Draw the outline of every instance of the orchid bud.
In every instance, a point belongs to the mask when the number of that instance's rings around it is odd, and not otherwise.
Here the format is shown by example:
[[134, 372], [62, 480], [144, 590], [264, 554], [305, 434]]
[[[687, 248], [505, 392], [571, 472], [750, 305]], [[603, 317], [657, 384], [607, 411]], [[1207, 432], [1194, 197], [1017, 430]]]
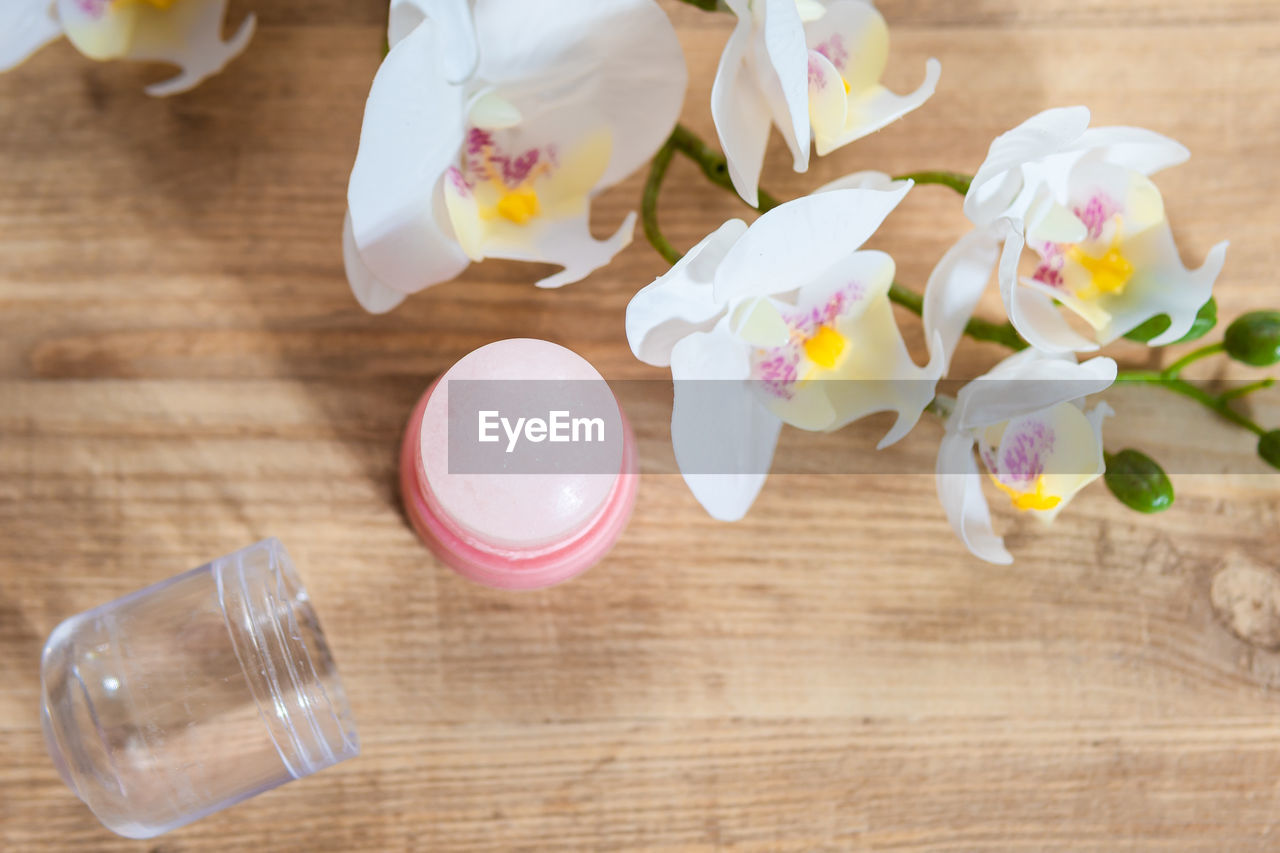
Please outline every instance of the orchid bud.
[[1174, 492], [1171, 483], [1162, 468], [1146, 454], [1133, 449], [1127, 449], [1115, 454], [1107, 454], [1104, 481], [1115, 497], [1131, 509], [1148, 514], [1164, 511], [1174, 503]]
[[1280, 469], [1280, 428], [1266, 433], [1261, 436], [1258, 443], [1258, 453], [1260, 457], [1274, 468]]
[[1226, 351], [1233, 359], [1252, 366], [1265, 367], [1280, 362], [1280, 311], [1254, 311], [1237, 318], [1226, 330], [1223, 343]]

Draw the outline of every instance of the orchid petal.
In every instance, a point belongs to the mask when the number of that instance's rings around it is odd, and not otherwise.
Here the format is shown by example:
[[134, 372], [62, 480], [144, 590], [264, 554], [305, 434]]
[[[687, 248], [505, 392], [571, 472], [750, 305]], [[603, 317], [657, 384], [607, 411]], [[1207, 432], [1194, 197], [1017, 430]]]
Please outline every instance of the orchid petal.
[[1088, 128], [1090, 113], [1086, 107], [1070, 107], [1049, 110], [1041, 113], [996, 138], [991, 145], [986, 159], [975, 175], [964, 203], [965, 214], [977, 225], [988, 225], [1005, 214], [1024, 189], [1023, 165], [1042, 160], [1065, 150], [1082, 136]]
[[187, 91], [221, 70], [246, 47], [254, 32], [257, 19], [252, 14], [247, 16], [230, 40], [223, 42], [221, 35], [228, 0], [186, 0], [163, 9], [148, 3], [132, 3], [118, 7], [103, 0], [58, 0], [58, 13], [70, 41], [85, 55], [99, 60], [122, 58], [173, 63], [182, 69], [178, 76], [146, 88], [147, 94], [165, 96]]
[[601, 126], [611, 129], [611, 157], [595, 189], [615, 184], [644, 164], [667, 138], [679, 115], [688, 79], [680, 43], [665, 12], [651, 0], [598, 0], [574, 5], [572, 14], [525, 0], [486, 0], [475, 5], [475, 26], [479, 44], [483, 46], [477, 76], [493, 85], [523, 115], [522, 127], [544, 144], [554, 142], [563, 150]]
[[790, 330], [777, 305], [767, 298], [759, 298], [742, 302], [730, 317], [730, 327], [741, 340], [754, 347], [777, 347], [786, 343], [790, 336]]
[[1075, 146], [1086, 150], [1099, 149], [1105, 161], [1149, 176], [1164, 169], [1186, 162], [1190, 157], [1190, 152], [1185, 146], [1173, 139], [1143, 128], [1116, 126], [1095, 128], [1084, 131]]
[[[878, 446], [893, 444], [911, 430], [934, 395], [936, 382], [941, 374], [941, 361], [935, 360], [922, 369], [912, 361], [897, 326], [887, 294], [896, 268], [888, 254], [876, 251], [855, 252], [797, 291], [794, 305], [779, 306], [789, 328], [808, 337], [824, 327], [840, 341], [836, 364], [824, 366], [813, 365], [803, 349], [786, 351], [798, 358], [795, 381], [780, 383], [776, 380], [761, 382], [762, 400], [786, 423], [807, 430], [834, 430], [874, 412], [895, 411], [899, 418]], [[782, 354], [765, 350], [759, 358], [775, 361]]]
[[926, 75], [921, 85], [911, 93], [899, 95], [880, 85], [857, 94], [851, 93], [844, 125], [840, 132], [831, 136], [815, 136], [815, 150], [821, 156], [885, 127], [921, 106], [935, 93], [941, 72], [941, 64], [933, 58], [926, 61]]
[[823, 142], [839, 135], [844, 129], [849, 107], [849, 97], [845, 90], [846, 83], [834, 66], [826, 57], [812, 49], [809, 53], [809, 117], [819, 148], [819, 154], [823, 154]]
[[1106, 299], [1108, 322], [1098, 330], [1098, 339], [1103, 344], [1110, 343], [1152, 317], [1163, 314], [1170, 318], [1170, 327], [1148, 342], [1150, 346], [1157, 347], [1175, 343], [1191, 329], [1199, 309], [1209, 300], [1214, 285], [1225, 263], [1227, 241], [1214, 245], [1201, 268], [1190, 270], [1183, 265], [1169, 225], [1165, 221], [1125, 247], [1140, 270], [1130, 281], [1122, 294]]
[[990, 228], [976, 228], [964, 236], [946, 252], [929, 277], [924, 293], [922, 322], [928, 341], [940, 341], [940, 351], [931, 355], [940, 355], [945, 370], [990, 280], [999, 258], [1000, 240], [997, 232]]
[[626, 335], [633, 352], [640, 361], [659, 366], [668, 366], [672, 349], [681, 338], [695, 331], [708, 331], [725, 312], [725, 305], [713, 298], [712, 283], [716, 269], [731, 245], [737, 241], [748, 228], [742, 220], [734, 219], [728, 221], [694, 247], [665, 274], [638, 292], [629, 303], [626, 313]]
[[867, 189], [883, 191], [897, 191], [905, 187], [909, 189], [914, 183], [908, 180], [896, 180], [886, 173], [872, 170], [865, 170], [847, 175], [823, 185], [813, 192], [815, 193], [843, 189]]
[[434, 22], [426, 20], [391, 50], [375, 77], [366, 108], [359, 149], [347, 191], [354, 241], [371, 276], [396, 290], [409, 294], [456, 276], [468, 265], [468, 258], [444, 223], [449, 217], [436, 207], [444, 207], [443, 175], [456, 161], [464, 137], [462, 89], [449, 85], [438, 75], [434, 58]]
[[754, 57], [761, 91], [770, 109], [773, 119], [792, 154], [794, 171], [803, 172], [808, 168], [810, 138], [808, 51], [805, 42], [805, 29], [795, 0], [763, 0], [762, 40]]
[[882, 15], [867, 0], [836, 0], [829, 4], [825, 15], [805, 27], [806, 40], [810, 49], [821, 54], [831, 62], [838, 76], [847, 83], [851, 91], [861, 91], [878, 85], [887, 66], [889, 53], [889, 28]]
[[[1204, 263], [1194, 271], [1181, 270], [1188, 275], [1179, 294], [1178, 307], [1170, 313], [1171, 324], [1167, 330], [1150, 341], [1148, 345], [1157, 347], [1175, 343], [1190, 331], [1199, 310], [1207, 301], [1214, 285], [1224, 266], [1229, 242], [1224, 240], [1211, 248]], [[1185, 307], [1196, 299], [1202, 299], [1195, 309], [1188, 312]], [[1176, 247], [1172, 250], [1176, 253]]]
[[718, 138], [725, 155], [732, 184], [743, 200], [753, 207], [758, 206], [758, 184], [764, 161], [771, 119], [768, 107], [756, 84], [754, 75], [744, 60], [752, 34], [750, 14], [740, 19], [728, 42], [720, 60], [711, 95], [711, 110]]
[[938, 496], [950, 524], [973, 555], [992, 563], [1006, 565], [1013, 563], [1012, 555], [1005, 549], [1002, 539], [993, 532], [989, 507], [982, 491], [982, 481], [973, 452], [974, 440], [969, 433], [948, 431], [940, 443], [935, 477]]
[[451, 166], [446, 172], [442, 187], [442, 196], [454, 236], [460, 248], [473, 263], [483, 261], [485, 257], [486, 228], [475, 193], [467, 183], [460, 170]]
[[479, 61], [479, 49], [469, 0], [391, 0], [388, 31], [388, 45], [394, 47], [426, 18], [436, 23], [437, 42], [436, 48], [442, 73], [448, 82], [461, 83], [475, 74]]
[[826, 9], [823, 0], [796, 0], [796, 5], [802, 22], [807, 23], [818, 20], [826, 14]]
[[1056, 243], [1078, 243], [1088, 238], [1088, 227], [1069, 209], [1050, 196], [1046, 195], [1039, 198], [1028, 214], [1026, 239], [1033, 244], [1049, 242]]
[[1001, 295], [1011, 322], [1020, 335], [1032, 346], [1050, 353], [1097, 350], [1099, 345], [1073, 330], [1045, 294], [1019, 286], [1018, 267], [1025, 244], [1021, 222], [1005, 220], [1006, 238], [998, 269]]
[[515, 106], [492, 90], [480, 94], [472, 100], [467, 109], [469, 125], [486, 130], [501, 130], [514, 127], [521, 123], [523, 116]]
[[909, 183], [896, 190], [884, 192], [872, 190], [835, 190], [801, 198], [781, 205], [762, 215], [728, 252], [715, 276], [715, 297], [721, 301], [786, 292], [820, 275], [861, 246], [900, 202], [910, 188]]
[[821, 156], [884, 127], [920, 106], [934, 94], [941, 71], [940, 64], [932, 58], [927, 62], [925, 80], [919, 88], [908, 95], [896, 95], [880, 84], [889, 55], [889, 31], [885, 20], [871, 4], [860, 0], [838, 0], [829, 5], [826, 15], [805, 27], [810, 49], [810, 99], [816, 94], [824, 101], [830, 101], [843, 90], [845, 103], [841, 111], [829, 105], [818, 109], [811, 107], [816, 151]]
[[0, 7], [0, 72], [10, 70], [23, 62], [42, 47], [63, 35], [63, 29], [54, 9], [55, 0], [6, 0]]
[[759, 402], [746, 382], [749, 370], [746, 349], [721, 326], [712, 332], [695, 332], [676, 343], [671, 352], [674, 393], [671, 432], [676, 461], [694, 496], [715, 519], [734, 522], [744, 516], [761, 489], [769, 471], [782, 422]]
[[1103, 391], [1114, 383], [1118, 368], [1112, 358], [1099, 356], [1078, 365], [1071, 354], [1054, 356], [1034, 349], [1028, 349], [1009, 357], [983, 376], [970, 382], [959, 391], [954, 411], [949, 420], [949, 428], [964, 430], [978, 429]]
[[358, 302], [365, 310], [375, 314], [388, 312], [401, 303], [408, 295], [384, 284], [371, 273], [361, 257], [352, 232], [350, 213], [345, 216], [343, 235], [343, 251], [345, 271], [352, 290]]
[[[828, 393], [837, 416], [832, 428], [838, 428], [874, 412], [895, 411], [898, 417], [889, 431], [877, 444], [877, 449], [882, 449], [904, 438], [917, 423], [925, 408], [934, 397], [937, 380], [941, 377], [944, 365], [936, 354], [924, 368], [917, 366], [911, 358], [894, 320], [891, 303], [885, 295], [872, 300], [866, 311], [844, 331], [847, 337], [856, 340], [858, 344], [845, 369], [839, 372], [839, 379], [854, 380], [831, 383]], [[935, 343], [929, 350], [937, 352]]]
[[637, 217], [634, 212], [628, 214], [617, 231], [605, 240], [597, 240], [591, 235], [587, 215], [584, 211], [578, 216], [548, 222], [538, 230], [534, 239], [529, 245], [509, 244], [491, 244], [486, 247], [486, 257], [557, 264], [565, 267], [562, 271], [537, 281], [535, 286], [552, 289], [579, 281], [610, 262], [614, 256], [632, 241]]
[[990, 454], [989, 470], [995, 479], [1018, 492], [1039, 492], [1054, 499], [1048, 508], [1030, 508], [1042, 521], [1051, 522], [1078, 491], [1099, 477], [1105, 468], [1100, 437], [1100, 417], [1096, 422], [1071, 402], [1062, 402], [1051, 407], [1011, 419], [1006, 423], [993, 428], [998, 434], [998, 445]]

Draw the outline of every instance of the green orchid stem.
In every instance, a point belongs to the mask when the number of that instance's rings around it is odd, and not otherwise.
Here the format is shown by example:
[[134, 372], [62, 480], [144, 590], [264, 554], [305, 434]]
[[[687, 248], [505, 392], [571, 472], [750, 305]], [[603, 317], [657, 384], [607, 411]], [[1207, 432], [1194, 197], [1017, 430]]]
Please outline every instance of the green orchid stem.
[[892, 180], [912, 180], [918, 185], [939, 185], [948, 187], [962, 196], [967, 195], [973, 178], [971, 176], [955, 172], [934, 170], [916, 172], [895, 176]]
[[1196, 349], [1176, 361], [1162, 371], [1161, 375], [1171, 379], [1179, 377], [1183, 369], [1194, 362], [1209, 356], [1223, 352], [1225, 348], [1224, 343], [1220, 342]]
[[[684, 255], [673, 246], [661, 231], [658, 218], [658, 206], [662, 185], [674, 154], [679, 152], [694, 163], [711, 183], [737, 196], [724, 156], [701, 140], [698, 136], [678, 123], [665, 143], [661, 146], [651, 162], [643, 192], [641, 217], [646, 238], [659, 254], [672, 265]], [[777, 207], [781, 202], [767, 192], [759, 191], [758, 204], [754, 209], [762, 213]]]
[[719, 11], [723, 8], [720, 4], [719, 0], [680, 0], [686, 4], [700, 9], [704, 11], [713, 12]]
[[676, 149], [669, 138], [652, 159], [642, 195], [642, 223], [645, 235], [652, 246], [668, 263], [673, 265], [679, 261], [682, 255], [661, 232], [657, 212], [658, 202], [663, 181]]
[[[1169, 372], [1179, 364], [1175, 363], [1169, 370], [1163, 371], [1144, 370], [1122, 371], [1117, 376], [1116, 384], [1129, 383], [1158, 385], [1196, 401], [1225, 419], [1261, 436], [1268, 432], [1251, 419], [1230, 406], [1230, 400], [1241, 394], [1214, 395], [1197, 386]], [[1264, 383], [1254, 383], [1262, 388]]]
[[1270, 388], [1275, 385], [1277, 380], [1273, 377], [1268, 377], [1263, 379], [1220, 394], [1218, 395], [1219, 399], [1225, 402], [1243, 397], [1254, 392]]
[[[696, 164], [710, 182], [735, 195], [738, 193], [733, 185], [726, 159], [719, 151], [706, 144], [702, 139], [682, 125], [677, 124], [668, 140], [670, 144]], [[767, 212], [782, 203], [775, 197], [763, 190], [758, 190], [758, 202], [754, 209], [762, 213]]]
[[[976, 340], [997, 343], [1015, 351], [1019, 351], [1028, 347], [1027, 342], [1021, 338], [1011, 323], [998, 324], [975, 317], [970, 319], [965, 328], [964, 332], [967, 336]], [[895, 282], [890, 286], [889, 297], [891, 301], [902, 306], [918, 316], [923, 316], [923, 296]]]

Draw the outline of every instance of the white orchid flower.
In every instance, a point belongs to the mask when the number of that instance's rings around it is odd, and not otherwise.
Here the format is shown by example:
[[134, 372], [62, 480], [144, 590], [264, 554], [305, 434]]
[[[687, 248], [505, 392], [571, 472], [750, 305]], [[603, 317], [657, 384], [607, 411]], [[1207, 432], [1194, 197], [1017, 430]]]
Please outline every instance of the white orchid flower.
[[175, 78], [145, 88], [148, 94], [162, 96], [185, 92], [219, 71], [244, 50], [253, 34], [256, 20], [253, 15], [247, 16], [231, 39], [224, 41], [221, 35], [227, 0], [4, 0], [0, 5], [0, 72], [15, 67], [46, 44], [64, 34], [83, 55], [95, 60], [127, 59], [171, 63], [183, 69]]
[[937, 492], [951, 525], [973, 554], [989, 562], [1008, 565], [1013, 559], [995, 533], [974, 453], [976, 447], [993, 485], [1008, 497], [1016, 510], [1031, 512], [1045, 522], [1051, 522], [1079, 490], [1099, 477], [1105, 470], [1101, 433], [1103, 419], [1113, 412], [1104, 402], [1085, 413], [1084, 397], [1107, 389], [1116, 379], [1116, 364], [1111, 358], [1097, 357], [1078, 365], [1073, 354], [1051, 355], [1031, 348], [1007, 358], [988, 373], [963, 387], [947, 420], [946, 431], [939, 450], [936, 473]]
[[766, 213], [749, 227], [738, 219], [728, 221], [689, 252], [669, 272], [636, 294], [627, 309], [626, 330], [634, 354], [645, 363], [671, 367], [674, 384], [672, 439], [677, 463], [696, 498], [718, 520], [738, 520], [746, 513], [766, 479], [783, 422], [807, 430], [834, 430], [873, 412], [895, 411], [898, 419], [879, 445], [886, 446], [908, 433], [932, 398], [942, 367], [940, 341], [931, 341], [931, 363], [922, 369], [912, 361], [894, 319], [888, 293], [896, 265], [884, 252], [858, 250], [911, 188], [906, 181], [891, 190], [847, 189], [823, 192], [786, 203]]
[[887, 25], [870, 0], [724, 0], [739, 19], [721, 58], [712, 91], [712, 114], [734, 186], [744, 200], [755, 207], [770, 125], [776, 123], [792, 154], [796, 172], [804, 172], [808, 166], [811, 137], [820, 156], [882, 128], [923, 104], [934, 93], [941, 68], [936, 59], [928, 60], [924, 84], [908, 95], [895, 95], [879, 83], [888, 59], [889, 36]]
[[[636, 169], [656, 151], [676, 123], [687, 79], [681, 49], [668, 18], [652, 0], [598, 0], [569, 7], [546, 0], [475, 0], [473, 19], [457, 12], [467, 4], [440, 1], [432, 6], [453, 12], [428, 15], [394, 44], [378, 72], [367, 103], [359, 150], [350, 180], [343, 249], [348, 277], [358, 301], [371, 312], [388, 311], [413, 292], [455, 277], [470, 263], [487, 257], [557, 264], [565, 269], [538, 282], [540, 287], [558, 287], [581, 279], [605, 264], [633, 238], [634, 212], [608, 240], [594, 240], [588, 226], [591, 197]], [[438, 45], [463, 43], [473, 35], [481, 58], [474, 74], [459, 82], [451, 81], [467, 64], [465, 47], [457, 56], [441, 55]]]
[[[1090, 112], [1083, 106], [1045, 111], [995, 140], [965, 199], [965, 212], [984, 234], [967, 237], [967, 250], [951, 254], [951, 264], [992, 267], [990, 246], [1004, 240], [998, 275], [1003, 301], [1012, 324], [1031, 345], [1049, 352], [1090, 351], [1113, 341], [1155, 316], [1168, 315], [1170, 327], [1149, 342], [1153, 347], [1173, 343], [1189, 331], [1224, 265], [1227, 242], [1214, 246], [1200, 269], [1188, 270], [1179, 257], [1160, 193], [1148, 176], [1186, 160], [1190, 154], [1181, 144], [1148, 130], [1126, 127], [1089, 128]], [[953, 281], [944, 269], [935, 274], [936, 287], [954, 291], [941, 300], [956, 304], [975, 304], [987, 277], [967, 275], [964, 281]], [[1091, 332], [1084, 335], [1069, 324], [1057, 304], [1081, 317]], [[1025, 247], [1039, 256], [1031, 274], [1019, 273]]]

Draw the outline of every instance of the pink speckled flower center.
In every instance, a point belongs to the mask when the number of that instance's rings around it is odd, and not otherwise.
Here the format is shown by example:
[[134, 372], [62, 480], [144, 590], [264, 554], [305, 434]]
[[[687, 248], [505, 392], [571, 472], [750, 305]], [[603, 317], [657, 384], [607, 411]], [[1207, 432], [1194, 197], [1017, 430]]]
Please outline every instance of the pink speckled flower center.
[[555, 147], [547, 146], [515, 152], [505, 150], [491, 131], [473, 127], [468, 131], [462, 155], [462, 169], [450, 168], [448, 177], [451, 187], [461, 195], [468, 196], [476, 187], [485, 186], [493, 196], [493, 213], [511, 223], [523, 226], [541, 213], [541, 202], [534, 183], [551, 173], [557, 168]]
[[1055, 442], [1055, 434], [1051, 426], [1043, 421], [1027, 421], [1011, 436], [1005, 436], [993, 472], [1001, 482], [1012, 487], [1028, 487], [1046, 472], [1046, 459], [1053, 449]]
[[843, 38], [840, 34], [833, 34], [826, 40], [820, 43], [813, 49], [827, 59], [838, 69], [844, 69], [850, 57]]
[[[1087, 203], [1075, 207], [1072, 211], [1087, 229], [1087, 236], [1080, 244], [1049, 242], [1033, 244], [1041, 259], [1032, 276], [1035, 280], [1050, 287], [1066, 291], [1068, 287], [1065, 272], [1068, 262], [1075, 262], [1087, 272], [1092, 283], [1088, 288], [1076, 288], [1076, 296], [1087, 297], [1122, 289], [1133, 271], [1119, 247], [1122, 218], [1119, 205], [1107, 195], [1100, 193], [1090, 198]], [[1096, 248], [1103, 239], [1109, 225], [1115, 225], [1110, 246], [1092, 254], [1084, 248], [1084, 244], [1091, 244]]]
[[863, 296], [864, 290], [859, 282], [849, 282], [831, 295], [824, 303], [802, 311], [779, 311], [789, 330], [788, 340], [781, 346], [755, 349], [752, 361], [753, 378], [760, 380], [767, 391], [779, 399], [791, 399], [794, 395], [794, 386], [812, 373], [833, 368], [844, 346], [844, 339], [838, 330], [839, 322]]
[[554, 147], [531, 148], [517, 152], [506, 151], [495, 139], [493, 132], [474, 127], [469, 129], [466, 140], [462, 160], [463, 173], [468, 183], [473, 186], [482, 181], [491, 182], [508, 190], [515, 189], [555, 169], [556, 152]]

